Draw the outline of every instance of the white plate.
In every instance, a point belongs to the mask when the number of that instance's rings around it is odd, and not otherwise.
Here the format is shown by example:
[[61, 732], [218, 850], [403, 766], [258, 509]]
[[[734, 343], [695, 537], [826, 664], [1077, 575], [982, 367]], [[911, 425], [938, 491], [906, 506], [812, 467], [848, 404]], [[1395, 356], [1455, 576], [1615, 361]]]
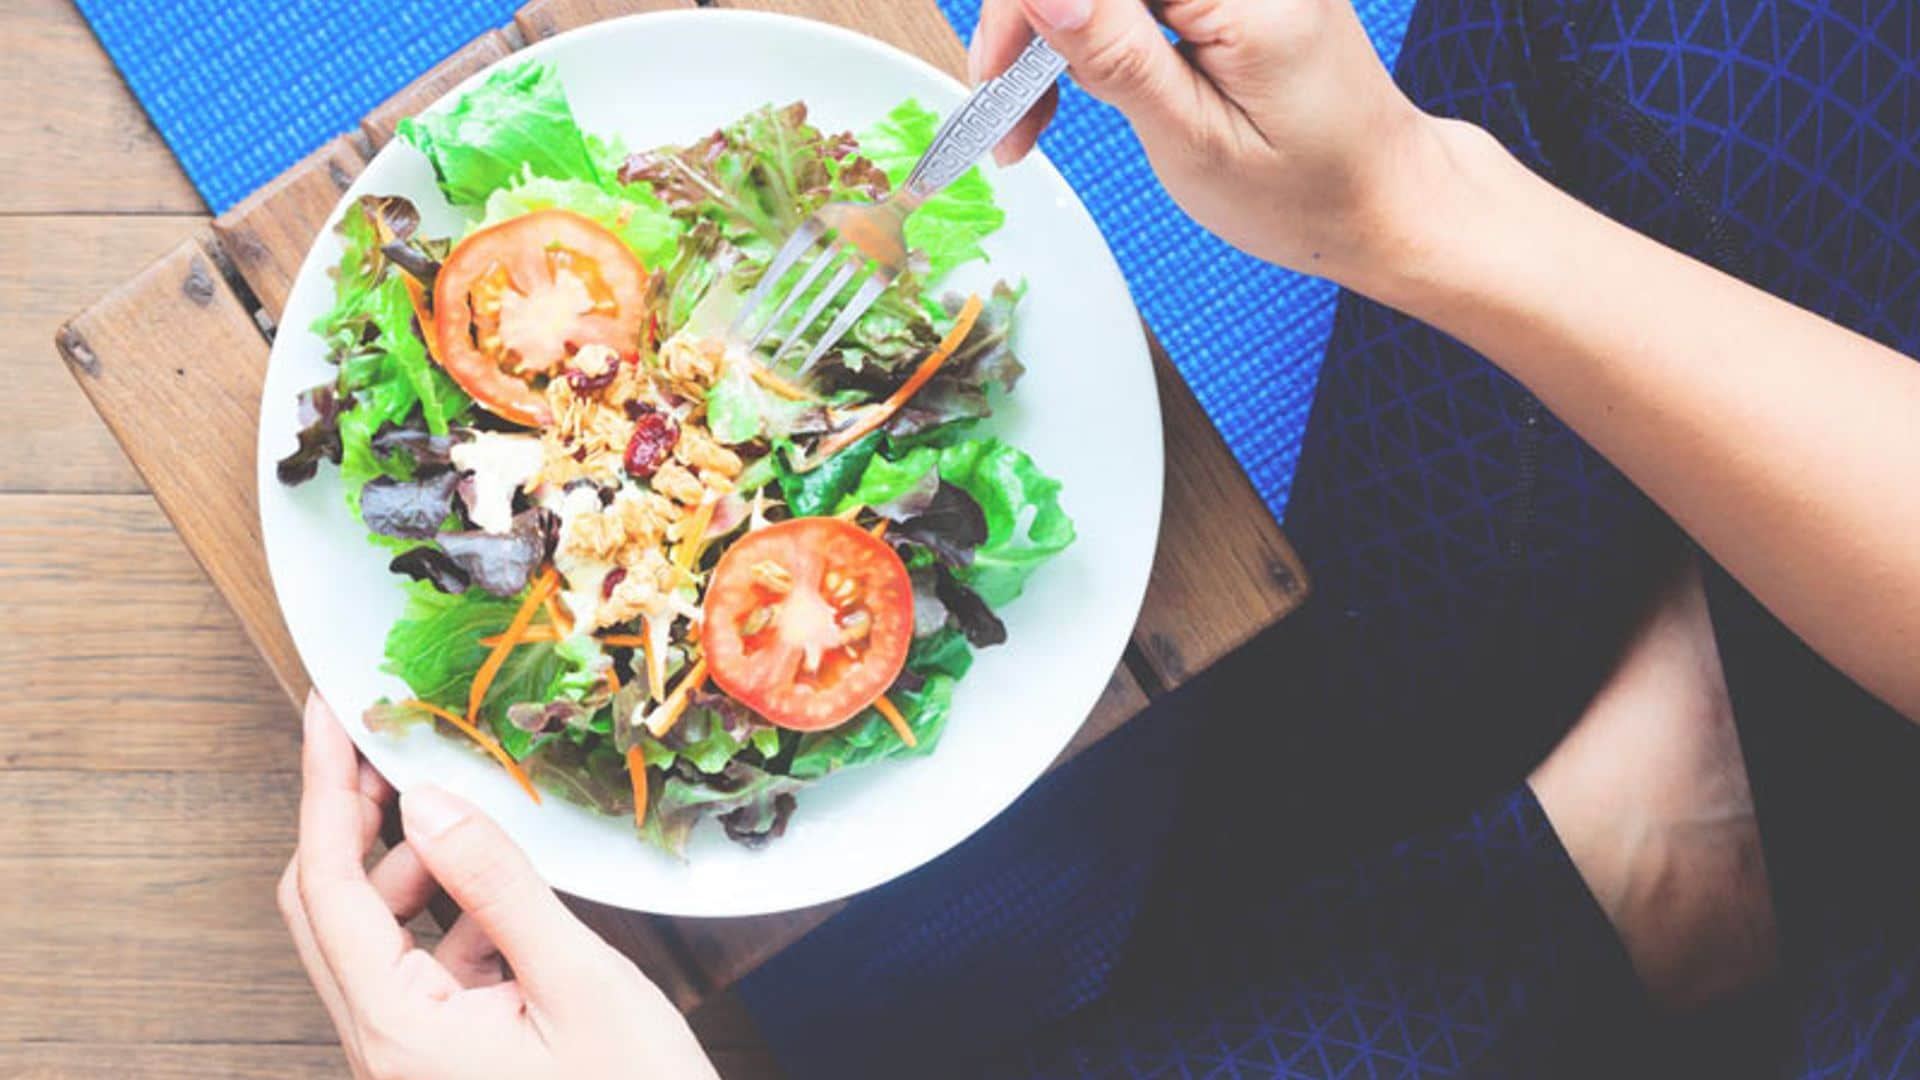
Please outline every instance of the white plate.
[[[1010, 642], [982, 653], [956, 695], [951, 722], [937, 751], [926, 758], [855, 769], [807, 788], [785, 836], [758, 852], [731, 844], [712, 821], [700, 824], [683, 863], [638, 843], [626, 821], [603, 818], [550, 797], [536, 808], [496, 765], [425, 730], [400, 737], [371, 735], [358, 718], [381, 695], [405, 696], [404, 684], [381, 672], [383, 637], [403, 606], [400, 584], [346, 508], [333, 470], [297, 489], [278, 483], [273, 464], [295, 446], [297, 392], [332, 377], [320, 340], [306, 329], [330, 306], [339, 242], [330, 229], [310, 252], [290, 297], [266, 378], [258, 453], [261, 523], [274, 586], [301, 659], [366, 756], [400, 788], [427, 777], [476, 801], [522, 843], [548, 881], [564, 891], [626, 908], [676, 915], [741, 916], [814, 905], [876, 886], [932, 859], [986, 823], [1040, 776], [1090, 712], [1121, 655], [1143, 596], [1161, 517], [1162, 445], [1157, 396], [1143, 335], [1122, 278], [1093, 221], [1052, 166], [1037, 157], [991, 176], [1008, 222], [987, 244], [993, 263], [961, 272], [961, 286], [1024, 276], [1031, 285], [1019, 314], [1016, 347], [1029, 373], [990, 423], [1065, 483], [1063, 501], [1079, 528], [1075, 545], [1035, 575], [1024, 596], [1004, 611]], [[529, 47], [500, 63], [556, 63], [578, 120], [587, 131], [621, 136], [631, 148], [691, 141], [763, 103], [805, 100], [823, 130], [862, 129], [909, 95], [945, 113], [963, 98], [963, 86], [916, 58], [868, 38], [810, 21], [755, 13], [696, 11], [635, 16], [590, 26]], [[420, 205], [427, 233], [444, 236], [462, 220], [441, 199], [424, 156], [396, 140], [377, 154], [341, 202], [369, 193], [401, 193]]]

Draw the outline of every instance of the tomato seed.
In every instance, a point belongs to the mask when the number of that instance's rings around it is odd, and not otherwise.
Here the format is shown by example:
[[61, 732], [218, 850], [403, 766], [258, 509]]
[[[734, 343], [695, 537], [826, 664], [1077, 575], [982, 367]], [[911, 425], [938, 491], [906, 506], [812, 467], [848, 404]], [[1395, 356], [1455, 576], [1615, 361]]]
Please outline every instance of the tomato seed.
[[741, 634], [746, 637], [752, 637], [762, 632], [770, 626], [777, 612], [778, 605], [769, 604], [756, 607], [741, 624]]
[[842, 645], [849, 645], [863, 641], [870, 635], [872, 622], [870, 613], [863, 609], [852, 612], [839, 620]]
[[792, 574], [782, 565], [770, 560], [763, 560], [754, 564], [750, 569], [750, 574], [754, 583], [776, 594], [784, 595], [791, 591], [793, 584]]

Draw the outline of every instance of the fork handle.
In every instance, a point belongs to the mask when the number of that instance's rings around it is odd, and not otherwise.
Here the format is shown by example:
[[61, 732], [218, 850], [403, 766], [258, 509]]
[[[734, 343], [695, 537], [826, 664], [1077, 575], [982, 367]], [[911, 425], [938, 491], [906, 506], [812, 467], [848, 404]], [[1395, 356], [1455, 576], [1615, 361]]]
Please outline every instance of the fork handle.
[[916, 205], [945, 188], [1000, 142], [1067, 69], [1067, 62], [1043, 39], [1036, 35], [1006, 72], [977, 86], [960, 107], [947, 117], [899, 193]]

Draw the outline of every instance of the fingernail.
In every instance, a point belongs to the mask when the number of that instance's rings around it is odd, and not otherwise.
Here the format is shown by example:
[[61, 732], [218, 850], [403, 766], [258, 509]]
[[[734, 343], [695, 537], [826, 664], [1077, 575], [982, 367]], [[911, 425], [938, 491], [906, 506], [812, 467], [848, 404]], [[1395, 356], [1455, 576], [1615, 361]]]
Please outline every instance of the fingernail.
[[465, 818], [469, 809], [465, 803], [444, 790], [432, 784], [420, 784], [402, 794], [400, 805], [403, 826], [408, 839], [416, 842], [429, 841], [444, 833]]
[[1093, 0], [1028, 0], [1029, 8], [1034, 15], [1053, 29], [1063, 31], [1077, 30], [1086, 24], [1091, 17]]
[[313, 733], [324, 722], [326, 715], [326, 704], [315, 689], [310, 688], [303, 707], [303, 728], [305, 737], [311, 738]]

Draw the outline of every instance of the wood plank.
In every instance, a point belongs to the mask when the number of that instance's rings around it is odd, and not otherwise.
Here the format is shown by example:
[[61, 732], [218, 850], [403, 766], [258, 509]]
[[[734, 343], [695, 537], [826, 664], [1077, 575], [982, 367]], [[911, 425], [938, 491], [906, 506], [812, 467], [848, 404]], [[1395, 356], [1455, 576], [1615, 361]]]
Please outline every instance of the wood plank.
[[0, 972], [0, 1045], [51, 1040], [118, 1042], [332, 1041], [331, 1027], [308, 984], [274, 907], [273, 886], [293, 847], [298, 781], [292, 773], [120, 773], [19, 770], [0, 772], [0, 804], [10, 808], [0, 839]]
[[774, 1080], [783, 1074], [755, 1023], [737, 997], [729, 992], [716, 995], [688, 1018], [690, 1026], [724, 1080]]
[[73, 5], [35, 0], [0, 0], [0, 98], [7, 102], [0, 119], [0, 213], [108, 212], [205, 214], [207, 208], [130, 93]]
[[337, 1044], [214, 1042], [180, 1043], [77, 1042], [61, 1041], [0, 1046], [0, 1076], [25, 1080], [114, 1080], [135, 1076], [148, 1080], [202, 1080], [210, 1076], [227, 1080], [301, 1080], [307, 1078], [334, 1080], [345, 1073], [345, 1060]]
[[513, 51], [514, 45], [502, 31], [494, 30], [474, 39], [434, 66], [378, 106], [360, 122], [360, 131], [376, 151], [393, 138], [400, 120], [418, 113], [474, 72]]
[[890, 0], [886, 3], [875, 3], [870, 0], [713, 0], [713, 7], [759, 10], [810, 18], [848, 28], [893, 45], [926, 60], [957, 78], [965, 79], [966, 55], [964, 46], [930, 0]]
[[233, 609], [280, 684], [294, 700], [303, 699], [308, 680], [279, 616], [259, 534], [254, 478], [254, 440], [267, 347], [255, 323], [217, 271], [204, 232], [189, 239], [62, 329], [58, 339], [62, 354], [90, 400], [116, 435], [188, 546]]
[[1305, 568], [1222, 439], [1158, 343], [1150, 338], [1163, 416], [1166, 468], [1164, 505], [1159, 546], [1134, 639], [1166, 688], [1180, 685], [1297, 608], [1307, 598], [1309, 587]]
[[543, 40], [570, 29], [605, 19], [643, 12], [690, 9], [697, 6], [693, 0], [534, 0], [521, 8], [515, 17], [515, 25], [527, 43]]
[[343, 135], [327, 143], [219, 217], [213, 227], [229, 260], [267, 313], [278, 320], [303, 260], [335, 204], [366, 163], [352, 137]]
[[[55, 361], [52, 342], [62, 320], [126, 278], [129, 269], [150, 262], [205, 220], [203, 216], [179, 215], [134, 216], [71, 215], [0, 217], [0, 349], [8, 364], [9, 393], [17, 405], [0, 434], [0, 491], [141, 491], [143, 483], [69, 374]], [[0, 152], [0, 169], [5, 169], [6, 154]]]
[[[672, 926], [703, 976], [716, 988], [728, 987], [845, 908], [846, 900], [805, 909], [743, 919], [675, 918]], [[1117, 669], [1079, 734], [1053, 764], [1054, 769], [1126, 722], [1146, 706], [1147, 698], [1124, 666]]]
[[0, 769], [170, 770], [185, 772], [285, 770], [298, 760], [299, 734], [295, 714], [233, 615], [206, 579], [150, 495], [0, 495], [0, 585], [11, 619], [33, 632], [0, 635], [0, 714]]

